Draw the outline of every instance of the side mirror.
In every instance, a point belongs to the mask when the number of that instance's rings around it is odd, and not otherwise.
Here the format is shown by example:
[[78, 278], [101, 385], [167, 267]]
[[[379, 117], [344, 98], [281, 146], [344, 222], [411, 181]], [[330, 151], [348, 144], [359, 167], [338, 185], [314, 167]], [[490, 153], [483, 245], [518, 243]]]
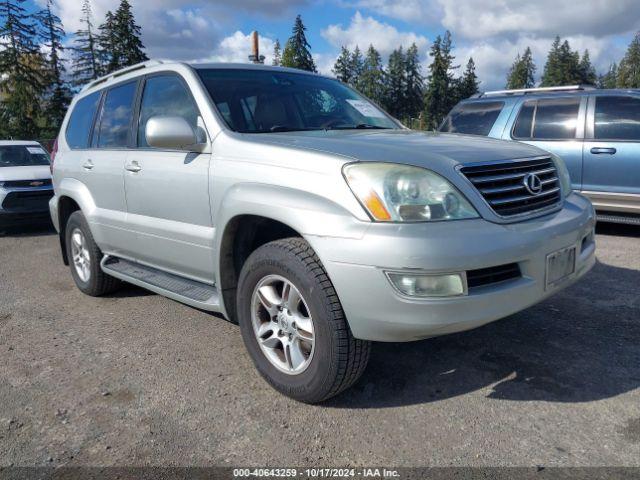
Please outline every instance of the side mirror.
[[201, 152], [206, 145], [206, 142], [199, 142], [197, 134], [189, 124], [183, 117], [173, 116], [156, 116], [148, 119], [145, 128], [145, 135], [148, 145], [155, 148], [173, 150], [183, 150], [193, 152]]

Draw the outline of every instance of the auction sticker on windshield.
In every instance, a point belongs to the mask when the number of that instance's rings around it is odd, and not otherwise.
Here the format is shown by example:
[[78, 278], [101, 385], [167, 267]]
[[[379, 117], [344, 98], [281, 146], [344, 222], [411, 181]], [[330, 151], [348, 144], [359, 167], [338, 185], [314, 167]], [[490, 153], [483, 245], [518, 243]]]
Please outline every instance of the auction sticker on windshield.
[[385, 116], [382, 112], [369, 102], [361, 100], [347, 99], [346, 101], [361, 114], [366, 117], [375, 118], [385, 118]]

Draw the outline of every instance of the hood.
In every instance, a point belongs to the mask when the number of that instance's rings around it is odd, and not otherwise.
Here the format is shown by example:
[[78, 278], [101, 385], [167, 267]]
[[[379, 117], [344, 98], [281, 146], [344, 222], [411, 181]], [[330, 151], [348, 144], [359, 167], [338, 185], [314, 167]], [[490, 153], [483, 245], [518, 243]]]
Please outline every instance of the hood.
[[39, 165], [35, 166], [27, 166], [5, 167], [0, 167], [0, 182], [5, 181], [30, 180], [35, 180], [50, 179], [51, 177], [50, 169], [48, 165]]
[[498, 140], [485, 137], [404, 130], [330, 130], [326, 131], [293, 132], [268, 134], [256, 134], [246, 135], [245, 139], [261, 143], [267, 143], [292, 148], [311, 150], [343, 156], [353, 160], [397, 163], [418, 166], [426, 168], [449, 167], [461, 164], [532, 157], [547, 154], [543, 150], [522, 143]]

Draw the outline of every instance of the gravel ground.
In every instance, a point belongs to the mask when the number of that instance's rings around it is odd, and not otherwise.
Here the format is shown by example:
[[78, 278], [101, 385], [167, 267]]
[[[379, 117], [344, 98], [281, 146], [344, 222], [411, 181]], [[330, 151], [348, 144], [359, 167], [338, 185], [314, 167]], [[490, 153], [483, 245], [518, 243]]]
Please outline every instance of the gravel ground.
[[640, 229], [604, 225], [598, 231], [598, 265], [583, 281], [536, 307], [474, 331], [408, 344], [375, 344], [365, 377], [353, 388], [322, 406], [301, 405], [274, 392], [257, 374], [245, 352], [237, 327], [220, 318], [130, 286], [110, 298], [90, 298], [79, 293], [60, 257], [57, 237], [49, 231], [12, 232], [0, 237], [0, 466], [116, 465], [369, 466], [536, 466], [640, 466]]

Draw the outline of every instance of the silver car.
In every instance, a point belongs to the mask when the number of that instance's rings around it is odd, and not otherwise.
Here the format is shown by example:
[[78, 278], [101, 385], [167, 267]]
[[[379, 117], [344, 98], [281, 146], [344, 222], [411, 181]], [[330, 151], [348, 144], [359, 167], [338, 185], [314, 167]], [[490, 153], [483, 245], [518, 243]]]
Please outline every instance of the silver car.
[[88, 84], [72, 103], [59, 136], [53, 169], [55, 196], [50, 203], [51, 216], [60, 235], [63, 256], [79, 289], [93, 297], [110, 293], [124, 280], [197, 308], [217, 312], [238, 323], [249, 354], [262, 376], [281, 393], [305, 402], [321, 402], [351, 386], [365, 370], [372, 341], [411, 341], [474, 328], [527, 308], [576, 281], [595, 264], [594, 211], [588, 199], [572, 191], [567, 170], [559, 158], [532, 146], [483, 138], [409, 131], [364, 97], [334, 79], [290, 69], [260, 66], [224, 64], [192, 65], [152, 61], [122, 70]]

